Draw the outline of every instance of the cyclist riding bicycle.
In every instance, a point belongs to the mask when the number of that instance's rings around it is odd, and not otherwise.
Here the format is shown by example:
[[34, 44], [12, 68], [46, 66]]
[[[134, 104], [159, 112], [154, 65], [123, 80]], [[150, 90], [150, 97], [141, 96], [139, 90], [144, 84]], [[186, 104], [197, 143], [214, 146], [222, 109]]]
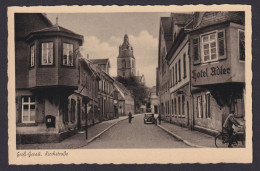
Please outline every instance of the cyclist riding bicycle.
[[228, 136], [228, 140], [229, 144], [228, 147], [232, 147], [233, 137], [234, 139], [234, 133], [233, 135], [234, 129], [231, 127], [234, 125], [237, 127], [241, 126], [239, 122], [235, 119], [234, 115], [234, 111], [231, 111], [231, 112], [227, 117], [223, 125], [223, 132], [227, 133], [229, 137]]

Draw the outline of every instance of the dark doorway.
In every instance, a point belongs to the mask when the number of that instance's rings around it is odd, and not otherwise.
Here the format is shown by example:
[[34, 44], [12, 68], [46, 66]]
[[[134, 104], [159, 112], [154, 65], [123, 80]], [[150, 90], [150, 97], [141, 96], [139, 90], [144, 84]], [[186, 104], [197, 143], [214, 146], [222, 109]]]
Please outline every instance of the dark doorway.
[[158, 106], [154, 106], [154, 113], [157, 114], [158, 114]]
[[81, 129], [81, 108], [80, 101], [78, 98], [77, 103], [77, 109], [78, 119], [77, 123], [78, 125], [78, 129]]

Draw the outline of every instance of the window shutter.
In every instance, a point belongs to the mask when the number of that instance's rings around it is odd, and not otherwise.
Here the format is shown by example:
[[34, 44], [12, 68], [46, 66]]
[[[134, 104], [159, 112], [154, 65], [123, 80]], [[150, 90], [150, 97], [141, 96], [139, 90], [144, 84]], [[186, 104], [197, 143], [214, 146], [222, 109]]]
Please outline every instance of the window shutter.
[[224, 29], [223, 31], [219, 31], [217, 35], [218, 39], [218, 53], [220, 61], [222, 59], [226, 59], [227, 56], [225, 52], [226, 52], [225, 41], [225, 34]]
[[45, 103], [44, 99], [40, 98], [37, 98], [35, 102], [36, 104], [35, 103], [36, 107], [36, 123], [44, 123], [45, 112], [44, 110], [45, 106], [44, 101]]
[[200, 44], [199, 38], [194, 38], [192, 44], [193, 42], [193, 56], [194, 64], [200, 64], [201, 60], [200, 55], [200, 48], [199, 44]]
[[22, 115], [22, 109], [21, 96], [17, 96], [19, 97], [16, 97], [16, 116], [17, 114], [16, 121], [17, 123], [21, 123], [22, 117], [21, 119]]

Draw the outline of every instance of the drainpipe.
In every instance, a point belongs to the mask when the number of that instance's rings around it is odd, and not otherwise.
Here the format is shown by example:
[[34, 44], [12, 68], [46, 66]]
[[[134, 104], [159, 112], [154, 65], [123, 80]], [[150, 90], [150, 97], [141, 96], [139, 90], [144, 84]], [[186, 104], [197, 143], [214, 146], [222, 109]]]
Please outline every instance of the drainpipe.
[[[191, 120], [190, 127], [193, 131], [194, 127], [194, 100], [191, 88], [192, 87], [191, 82], [191, 63], [190, 48], [190, 42], [189, 43], [189, 47], [188, 45], [189, 49], [188, 51], [189, 61], [189, 72], [190, 70], [189, 75], [189, 80], [190, 78], [189, 83], [189, 89], [191, 97], [191, 103], [192, 107], [191, 110], [192, 108], [191, 113], [191, 118], [190, 116]], [[190, 38], [188, 39], [190, 40]]]

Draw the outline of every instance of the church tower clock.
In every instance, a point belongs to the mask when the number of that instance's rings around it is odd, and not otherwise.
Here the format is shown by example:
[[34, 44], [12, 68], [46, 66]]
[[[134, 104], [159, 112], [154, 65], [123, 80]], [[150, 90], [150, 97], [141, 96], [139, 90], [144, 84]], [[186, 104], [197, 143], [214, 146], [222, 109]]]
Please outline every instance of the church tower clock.
[[119, 55], [117, 58], [117, 75], [125, 78], [131, 76], [136, 76], [135, 57], [134, 59], [133, 51], [133, 47], [130, 45], [128, 35], [126, 34], [125, 33], [124, 40], [123, 44], [119, 46]]

